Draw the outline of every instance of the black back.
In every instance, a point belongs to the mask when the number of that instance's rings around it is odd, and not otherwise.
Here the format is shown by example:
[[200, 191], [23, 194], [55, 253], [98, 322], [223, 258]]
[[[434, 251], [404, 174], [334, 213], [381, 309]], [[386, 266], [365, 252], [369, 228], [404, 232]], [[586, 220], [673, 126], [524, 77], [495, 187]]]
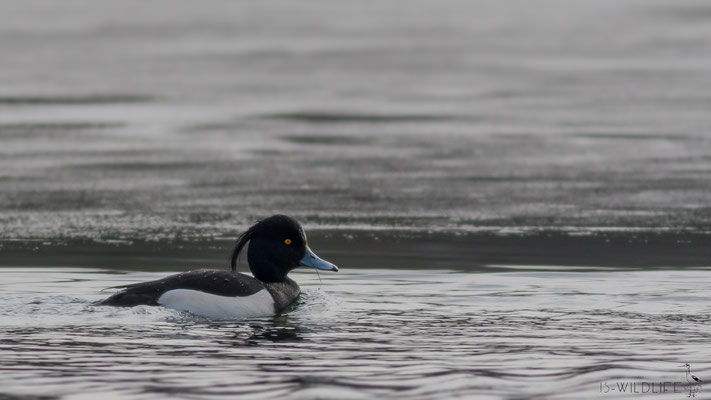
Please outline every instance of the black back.
[[166, 292], [175, 289], [191, 289], [222, 296], [242, 297], [252, 295], [265, 288], [263, 284], [256, 279], [243, 274], [224, 270], [208, 270], [204, 269], [185, 272], [169, 276], [163, 279], [126, 286], [125, 289], [113, 295], [100, 303], [101, 305], [122, 306], [151, 305], [157, 305], [158, 298]]

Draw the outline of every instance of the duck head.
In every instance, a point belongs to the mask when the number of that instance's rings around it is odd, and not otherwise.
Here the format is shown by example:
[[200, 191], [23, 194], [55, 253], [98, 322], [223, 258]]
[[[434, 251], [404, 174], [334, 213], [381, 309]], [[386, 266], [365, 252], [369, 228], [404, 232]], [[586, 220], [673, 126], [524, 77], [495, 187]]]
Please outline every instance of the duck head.
[[237, 258], [247, 243], [249, 243], [247, 260], [251, 271], [256, 278], [264, 282], [280, 282], [285, 279], [289, 271], [300, 266], [309, 267], [321, 270], [332, 271], [339, 271], [335, 265], [320, 258], [309, 248], [304, 230], [298, 222], [292, 218], [285, 215], [273, 215], [253, 225], [239, 237], [231, 258], [231, 267], [235, 272]]

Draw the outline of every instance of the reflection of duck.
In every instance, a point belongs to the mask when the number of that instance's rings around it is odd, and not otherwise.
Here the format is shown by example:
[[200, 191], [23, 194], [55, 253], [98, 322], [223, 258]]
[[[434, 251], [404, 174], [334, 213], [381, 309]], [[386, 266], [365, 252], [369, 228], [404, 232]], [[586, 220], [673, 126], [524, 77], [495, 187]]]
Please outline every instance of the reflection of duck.
[[249, 345], [261, 345], [265, 342], [281, 343], [290, 342], [296, 342], [301, 341], [305, 330], [297, 324], [291, 323], [286, 319], [282, 319], [281, 316], [270, 319], [268, 323], [257, 323], [249, 325], [253, 332], [249, 336], [246, 342]]
[[[331, 271], [339, 271], [336, 266], [319, 258], [308, 246], [305, 233], [297, 221], [285, 215], [274, 215], [255, 224], [240, 236], [232, 254], [232, 271], [222, 270], [196, 270], [170, 276], [160, 280], [129, 285], [99, 304], [116, 306], [159, 305], [169, 308], [186, 311], [199, 315], [216, 318], [266, 316], [283, 310], [293, 302], [301, 291], [298, 284], [286, 276], [293, 269], [302, 266]], [[254, 278], [235, 271], [237, 257], [249, 241], [248, 263]]]
[[694, 375], [692, 374], [691, 373], [690, 368], [690, 364], [687, 363], [682, 366], [686, 367], [686, 377], [687, 383], [700, 383], [703, 381]]

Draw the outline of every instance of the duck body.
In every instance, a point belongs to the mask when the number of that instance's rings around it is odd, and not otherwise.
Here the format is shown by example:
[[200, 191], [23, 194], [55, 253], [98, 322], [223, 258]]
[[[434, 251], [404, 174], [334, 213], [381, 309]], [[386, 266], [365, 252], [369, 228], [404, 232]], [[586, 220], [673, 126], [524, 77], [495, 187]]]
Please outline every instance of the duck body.
[[242, 273], [223, 270], [202, 269], [180, 273], [158, 280], [130, 285], [100, 303], [102, 305], [130, 307], [140, 305], [162, 306], [212, 318], [236, 318], [265, 316], [283, 311], [299, 296], [300, 289], [297, 283], [288, 277], [280, 282], [264, 282]]
[[[283, 311], [298, 297], [300, 290], [298, 284], [286, 276], [292, 269], [302, 266], [331, 271], [339, 271], [335, 265], [321, 259], [308, 247], [305, 233], [298, 222], [286, 215], [274, 215], [255, 224], [239, 237], [232, 254], [231, 270], [202, 269], [180, 273], [158, 280], [129, 285], [98, 304], [103, 305], [128, 307], [142, 305], [161, 306], [212, 318], [233, 318], [266, 316]], [[236, 259], [249, 242], [247, 258], [253, 277], [236, 271]]]

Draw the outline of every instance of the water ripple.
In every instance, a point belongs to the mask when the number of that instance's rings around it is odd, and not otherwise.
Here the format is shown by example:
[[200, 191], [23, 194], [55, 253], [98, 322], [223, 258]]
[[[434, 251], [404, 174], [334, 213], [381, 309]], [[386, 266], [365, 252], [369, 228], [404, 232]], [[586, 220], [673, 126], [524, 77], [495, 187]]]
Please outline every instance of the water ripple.
[[[158, 277], [157, 273], [103, 274], [97, 271], [6, 269], [0, 289], [0, 361], [2, 392], [11, 397], [38, 396], [72, 398], [80, 393], [107, 394], [132, 399], [154, 398], [219, 399], [246, 396], [253, 398], [386, 398], [432, 399], [446, 397], [535, 398], [599, 398], [601, 382], [634, 381], [642, 382], [685, 381], [683, 363], [690, 363], [699, 377], [711, 375], [706, 344], [711, 338], [707, 328], [711, 320], [708, 286], [702, 283], [707, 271], [567, 272], [520, 272], [475, 274], [429, 271], [349, 270], [337, 275], [322, 276], [322, 284], [314, 274], [294, 273], [305, 289], [295, 306], [280, 316], [221, 322], [156, 307], [118, 308], [95, 306], [94, 301], [104, 296], [99, 290], [120, 280], [130, 282]], [[656, 302], [649, 302], [649, 292], [661, 293]], [[31, 282], [33, 291], [15, 290]], [[679, 306], [688, 295], [696, 299]], [[590, 281], [601, 283], [592, 291]], [[673, 294], [684, 291], [683, 299]]]

